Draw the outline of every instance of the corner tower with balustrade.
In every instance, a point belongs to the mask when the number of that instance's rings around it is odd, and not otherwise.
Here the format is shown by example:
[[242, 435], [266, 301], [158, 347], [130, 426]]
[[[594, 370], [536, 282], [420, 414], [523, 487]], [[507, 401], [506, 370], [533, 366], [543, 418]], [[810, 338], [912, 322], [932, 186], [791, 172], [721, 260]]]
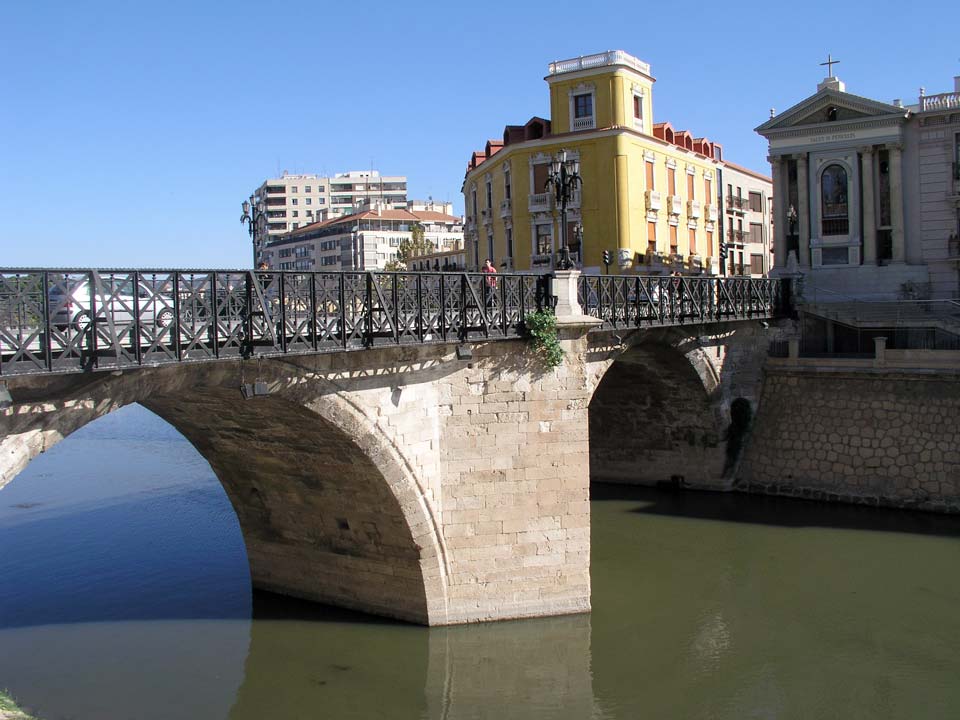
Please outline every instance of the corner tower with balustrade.
[[[616, 274], [674, 274], [705, 276], [721, 274], [722, 219], [718, 211], [719, 171], [723, 167], [721, 146], [698, 133], [673, 128], [669, 123], [653, 121], [653, 78], [650, 65], [623, 51], [616, 50], [549, 63], [546, 79], [550, 95], [550, 118], [532, 118], [523, 125], [506, 125], [502, 138], [492, 139], [470, 156], [463, 187], [466, 212], [465, 239], [469, 257], [475, 264], [490, 256], [499, 267], [546, 272], [555, 266], [562, 236], [570, 239], [570, 251], [578, 266], [587, 274], [601, 273], [603, 251], [610, 251], [615, 260], [609, 270]], [[567, 233], [562, 232], [559, 209], [546, 186], [551, 160], [562, 152], [579, 163], [582, 182], [567, 205]]]

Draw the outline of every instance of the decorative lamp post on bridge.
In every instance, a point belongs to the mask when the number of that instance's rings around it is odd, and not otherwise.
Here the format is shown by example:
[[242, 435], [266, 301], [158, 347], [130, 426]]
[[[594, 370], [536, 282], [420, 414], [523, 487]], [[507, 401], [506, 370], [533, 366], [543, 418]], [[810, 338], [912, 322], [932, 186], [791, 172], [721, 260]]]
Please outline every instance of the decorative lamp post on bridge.
[[262, 260], [263, 241], [267, 231], [267, 219], [264, 203], [251, 194], [249, 201], [242, 202], [242, 209], [243, 213], [240, 220], [242, 224], [246, 223], [253, 246], [253, 255], [254, 267], [257, 267]]
[[556, 268], [560, 270], [570, 270], [575, 268], [570, 259], [567, 231], [566, 208], [575, 191], [582, 181], [579, 171], [579, 160], [573, 159], [568, 160], [566, 151], [562, 150], [550, 163], [550, 172], [544, 187], [552, 191], [560, 208], [561, 220], [561, 256]]

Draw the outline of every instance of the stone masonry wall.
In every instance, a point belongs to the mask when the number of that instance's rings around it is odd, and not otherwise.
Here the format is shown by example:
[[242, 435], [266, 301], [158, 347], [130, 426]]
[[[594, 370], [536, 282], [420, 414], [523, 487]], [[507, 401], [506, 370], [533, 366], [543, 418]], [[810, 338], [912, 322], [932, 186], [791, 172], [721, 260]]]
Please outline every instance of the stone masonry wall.
[[767, 368], [760, 409], [734, 486], [739, 489], [784, 495], [944, 511], [960, 511], [960, 375], [955, 373], [885, 372], [832, 372], [778, 368]]

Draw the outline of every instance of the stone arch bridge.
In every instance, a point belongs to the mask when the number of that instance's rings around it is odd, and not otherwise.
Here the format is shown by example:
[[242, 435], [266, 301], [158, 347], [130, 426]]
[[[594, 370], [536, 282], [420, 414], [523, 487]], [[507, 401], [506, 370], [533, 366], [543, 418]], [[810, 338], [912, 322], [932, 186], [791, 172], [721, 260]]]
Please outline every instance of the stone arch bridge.
[[[577, 272], [556, 273], [549, 285], [535, 276], [430, 274], [208, 273], [205, 287], [192, 272], [0, 271], [0, 488], [33, 458], [94, 419], [130, 403], [140, 403], [176, 427], [210, 463], [239, 516], [255, 587], [430, 625], [582, 612], [590, 609], [590, 476], [614, 480], [716, 485], [728, 462], [724, 438], [733, 397], [759, 397], [759, 366], [766, 351], [766, 321], [782, 314], [781, 290], [774, 282], [580, 277]], [[549, 369], [518, 335], [521, 318], [538, 308], [555, 315], [565, 356], [561, 366]]]

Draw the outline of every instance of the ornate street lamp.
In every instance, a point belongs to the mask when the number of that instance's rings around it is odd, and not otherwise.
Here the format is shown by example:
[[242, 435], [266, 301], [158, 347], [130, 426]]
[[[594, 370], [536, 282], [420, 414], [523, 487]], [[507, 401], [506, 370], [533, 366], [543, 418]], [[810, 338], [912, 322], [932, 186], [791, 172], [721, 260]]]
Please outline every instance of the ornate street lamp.
[[264, 203], [256, 199], [254, 195], [250, 195], [249, 201], [242, 202], [242, 209], [241, 224], [248, 224], [248, 231], [253, 245], [254, 255], [254, 267], [257, 267], [262, 258], [262, 248], [264, 237], [267, 232], [267, 218]]
[[556, 269], [565, 270], [572, 270], [574, 266], [570, 259], [567, 235], [566, 206], [577, 187], [583, 183], [579, 173], [579, 161], [574, 159], [567, 160], [566, 150], [562, 150], [550, 163], [550, 173], [545, 184], [545, 190], [552, 190], [561, 212], [561, 256]]

